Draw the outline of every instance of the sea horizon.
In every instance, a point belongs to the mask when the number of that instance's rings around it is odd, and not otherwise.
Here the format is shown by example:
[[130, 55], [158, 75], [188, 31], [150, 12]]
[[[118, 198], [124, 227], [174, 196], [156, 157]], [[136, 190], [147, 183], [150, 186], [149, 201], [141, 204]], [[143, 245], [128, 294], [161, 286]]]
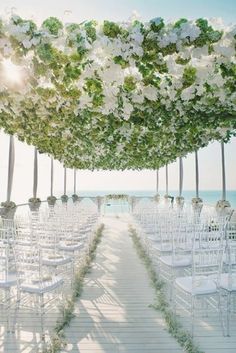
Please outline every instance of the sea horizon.
[[[148, 196], [146, 197], [154, 196], [157, 191], [149, 189], [141, 190], [114, 190], [106, 189], [108, 190], [102, 189], [104, 190], [77, 190], [77, 194], [83, 197], [84, 196], [92, 197], [99, 196], [104, 196], [110, 194], [126, 194], [132, 196], [143, 197]], [[204, 203], [213, 206], [217, 203], [217, 201], [222, 199], [222, 190], [200, 190], [199, 195], [203, 200]], [[236, 190], [227, 190], [226, 194], [226, 198], [230, 203], [232, 208], [236, 208]], [[196, 190], [184, 190], [181, 195], [185, 198], [186, 202], [190, 202], [192, 198], [196, 196]], [[169, 190], [168, 194], [175, 197], [179, 195], [179, 190]], [[164, 196], [166, 192], [165, 190], [159, 190], [159, 195]], [[69, 197], [74, 192], [68, 191]]]

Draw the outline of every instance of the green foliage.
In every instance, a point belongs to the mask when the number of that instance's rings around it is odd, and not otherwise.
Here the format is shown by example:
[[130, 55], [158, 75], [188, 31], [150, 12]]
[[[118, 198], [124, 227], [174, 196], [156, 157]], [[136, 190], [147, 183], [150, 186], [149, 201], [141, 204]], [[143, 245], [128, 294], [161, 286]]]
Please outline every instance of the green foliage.
[[179, 19], [179, 20], [175, 22], [174, 27], [175, 28], [181, 28], [182, 24], [184, 24], [188, 22], [189, 21], [185, 18], [183, 18]]
[[186, 88], [190, 86], [195, 82], [196, 78], [196, 70], [197, 72], [196, 68], [189, 66], [184, 68], [183, 79], [183, 88]]
[[[69, 24], [65, 26], [57, 19], [52, 17], [44, 21], [42, 26], [38, 28], [31, 20], [25, 20], [18, 16], [13, 16], [10, 20], [3, 19], [0, 23], [0, 34], [2, 42], [0, 50], [0, 73], [1, 77], [0, 98], [0, 126], [5, 132], [17, 135], [19, 139], [35, 146], [41, 151], [51, 155], [71, 168], [86, 169], [156, 169], [215, 140], [229, 141], [236, 131], [236, 107], [235, 88], [236, 72], [234, 60], [235, 56], [235, 35], [232, 29], [216, 30], [204, 19], [190, 21], [182, 18], [174, 23], [165, 25], [163, 19], [157, 18], [145, 23], [136, 20], [128, 24], [106, 21], [100, 26], [95, 20]], [[4, 74], [4, 59], [10, 59], [13, 63], [22, 67], [21, 78], [17, 85], [8, 81]], [[223, 34], [227, 39], [223, 44], [219, 42]], [[189, 58], [185, 60], [186, 48], [189, 53]], [[199, 53], [195, 59], [195, 53]]]
[[129, 92], [133, 91], [136, 87], [136, 83], [134, 77], [130, 76], [126, 76], [124, 82], [124, 89], [128, 92]]
[[63, 25], [61, 21], [60, 21], [55, 17], [49, 17], [49, 18], [45, 20], [42, 24], [42, 27], [48, 30], [50, 34], [56, 36], [60, 33], [58, 32], [63, 29]]
[[150, 21], [151, 26], [150, 26], [152, 31], [154, 32], [158, 32], [162, 29], [164, 28], [165, 24], [164, 25], [164, 20], [161, 18], [155, 18]]
[[105, 21], [104, 20], [103, 27], [103, 31], [104, 35], [105, 35], [110, 38], [115, 38], [122, 33], [121, 28], [115, 22]]

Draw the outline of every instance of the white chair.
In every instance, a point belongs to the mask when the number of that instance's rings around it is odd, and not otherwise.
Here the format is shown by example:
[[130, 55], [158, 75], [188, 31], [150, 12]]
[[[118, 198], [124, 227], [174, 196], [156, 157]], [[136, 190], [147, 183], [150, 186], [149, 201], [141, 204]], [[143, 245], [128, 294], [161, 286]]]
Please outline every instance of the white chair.
[[[177, 277], [174, 282], [175, 298], [175, 307], [179, 304], [189, 311], [190, 309], [192, 326], [192, 336], [194, 333], [194, 321], [196, 305], [196, 300], [202, 300], [205, 305], [204, 310], [206, 311], [208, 304], [213, 304], [213, 296], [217, 302], [218, 298], [218, 292], [217, 283], [219, 279], [221, 261], [224, 248], [223, 247], [223, 235], [222, 233], [219, 242], [217, 237], [217, 246], [213, 243], [211, 235], [208, 236], [208, 242], [211, 244], [206, 246], [207, 238], [205, 232], [195, 235], [192, 253], [192, 260], [191, 275], [187, 276]], [[202, 248], [199, 244], [205, 244]], [[215, 309], [219, 309], [217, 305]]]
[[[44, 319], [46, 304], [57, 298], [60, 293], [64, 282], [62, 278], [55, 275], [51, 275], [46, 267], [42, 264], [42, 254], [39, 247], [35, 247], [17, 246], [16, 244], [15, 252], [17, 268], [18, 284], [18, 291], [17, 314], [20, 306], [26, 306], [37, 311], [39, 311], [41, 328], [41, 338], [43, 342], [45, 340]], [[31, 301], [24, 298], [24, 295], [28, 296], [32, 296], [37, 300]], [[51, 292], [54, 294], [52, 298]]]
[[9, 229], [2, 228], [0, 231], [0, 291], [2, 295], [0, 298], [0, 303], [2, 306], [5, 313], [4, 317], [5, 316], [7, 320], [6, 324], [7, 332], [11, 331], [10, 330], [10, 312], [11, 308], [12, 300], [15, 297], [14, 290], [17, 284], [17, 279], [15, 261], [13, 252], [12, 247], [12, 231], [9, 232]]
[[[223, 334], [230, 337], [230, 326], [231, 316], [234, 311], [235, 313], [236, 307], [235, 303], [236, 295], [236, 223], [228, 223], [226, 231], [226, 242], [225, 255], [222, 259], [222, 270], [220, 274], [219, 283], [218, 283], [220, 291], [220, 301], [221, 319]], [[226, 310], [224, 310], [224, 299], [226, 296]], [[226, 320], [224, 320], [224, 316], [226, 313]], [[235, 306], [233, 309], [233, 305]]]

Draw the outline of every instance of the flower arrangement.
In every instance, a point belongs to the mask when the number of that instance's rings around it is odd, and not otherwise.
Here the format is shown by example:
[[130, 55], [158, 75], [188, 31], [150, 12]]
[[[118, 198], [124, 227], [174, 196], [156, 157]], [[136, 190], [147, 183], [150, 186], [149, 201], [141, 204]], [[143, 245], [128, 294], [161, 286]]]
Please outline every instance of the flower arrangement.
[[41, 202], [40, 198], [37, 198], [33, 197], [29, 199], [28, 202], [32, 204], [40, 204]]
[[198, 205], [201, 204], [199, 205], [203, 204], [203, 200], [201, 198], [197, 197], [193, 198], [192, 197], [191, 203], [192, 201], [192, 205]]
[[225, 200], [219, 200], [216, 205], [216, 209], [223, 210], [227, 208], [230, 208], [231, 206], [229, 201]]
[[62, 203], [67, 203], [69, 198], [67, 195], [62, 195], [61, 198]]
[[52, 196], [48, 196], [47, 199], [47, 201], [50, 206], [54, 206], [57, 200], [57, 198], [56, 197], [51, 195]]
[[160, 202], [161, 197], [159, 193], [157, 193], [153, 198], [154, 201], [156, 202]]
[[72, 197], [73, 202], [75, 202], [79, 201], [79, 196], [77, 194], [73, 194]]
[[116, 200], [123, 201], [127, 201], [129, 200], [129, 196], [125, 194], [109, 194], [105, 196], [106, 198], [106, 200]]
[[176, 200], [176, 204], [181, 205], [184, 203], [184, 197], [182, 196], [178, 196], [174, 199]]
[[13, 201], [8, 201], [4, 202], [1, 202], [0, 215], [0, 216], [4, 218], [13, 219], [16, 211], [17, 206], [16, 205]]
[[8, 201], [4, 202], [1, 202], [1, 206], [6, 209], [10, 210], [16, 208], [16, 204], [12, 201]]
[[[207, 144], [213, 140], [223, 140], [227, 142], [231, 136], [236, 134], [236, 95], [235, 91], [236, 67], [235, 59], [236, 27], [219, 27], [217, 21], [200, 18], [195, 20], [182, 19], [166, 24], [163, 19], [157, 18], [145, 23], [133, 19], [125, 23], [86, 21], [82, 23], [63, 24], [59, 19], [50, 16], [39, 27], [32, 21], [13, 14], [12, 18], [0, 20], [0, 89], [1, 93], [0, 114], [0, 125], [7, 133], [16, 134], [19, 139], [37, 147], [39, 151], [46, 153], [65, 163], [68, 168], [89, 169], [156, 169]], [[9, 61], [14, 65], [19, 73], [20, 81], [14, 85], [7, 80], [5, 73], [6, 65]]]

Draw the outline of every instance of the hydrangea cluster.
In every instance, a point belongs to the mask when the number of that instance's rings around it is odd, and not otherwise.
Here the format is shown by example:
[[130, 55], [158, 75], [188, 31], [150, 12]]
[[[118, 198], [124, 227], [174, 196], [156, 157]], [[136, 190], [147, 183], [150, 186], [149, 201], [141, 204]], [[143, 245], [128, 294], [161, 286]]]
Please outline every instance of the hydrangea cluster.
[[[80, 24], [76, 23], [64, 24], [54, 17], [47, 18], [39, 28], [30, 20], [25, 20], [14, 14], [9, 20], [0, 20], [0, 126], [8, 133], [17, 135], [19, 139], [35, 146], [43, 153], [47, 153], [62, 162], [66, 166], [81, 169], [130, 169], [157, 168], [200, 147], [206, 146], [211, 140], [223, 140], [227, 142], [236, 130], [236, 26], [226, 27], [216, 20], [208, 21], [202, 18], [192, 21], [183, 18], [173, 23], [164, 23], [163, 18], [156, 18], [147, 23], [143, 23], [135, 19], [123, 23], [87, 21]], [[18, 77], [9, 77], [6, 72], [6, 65], [9, 61], [18, 71]]]

